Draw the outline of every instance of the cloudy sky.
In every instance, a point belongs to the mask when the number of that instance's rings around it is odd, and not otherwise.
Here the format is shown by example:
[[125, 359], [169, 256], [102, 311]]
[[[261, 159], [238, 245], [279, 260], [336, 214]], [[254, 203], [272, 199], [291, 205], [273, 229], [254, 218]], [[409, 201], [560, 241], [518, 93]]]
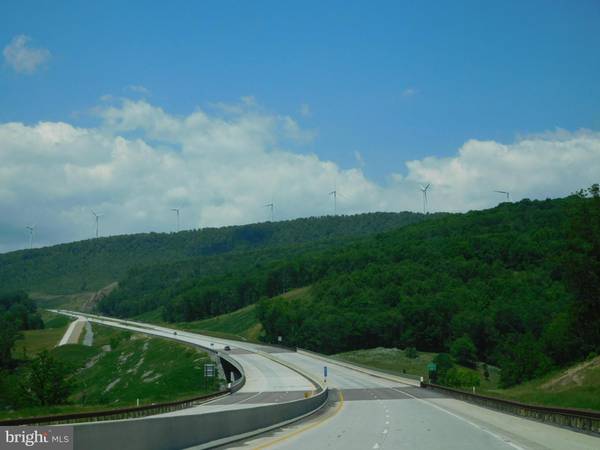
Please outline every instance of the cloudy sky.
[[507, 2], [481, 9], [478, 2], [442, 2], [434, 8], [418, 8], [399, 2], [327, 2], [298, 2], [295, 7], [288, 2], [184, 2], [151, 7], [140, 4], [68, 2], [49, 3], [5, 1], [0, 8], [0, 253], [28, 246], [26, 225], [37, 224], [35, 247], [91, 237], [96, 231], [91, 210], [102, 213], [99, 233], [106, 235], [148, 231], [174, 231], [176, 224], [174, 208], [181, 208], [182, 229], [264, 221], [270, 217], [265, 204], [274, 202], [276, 220], [333, 213], [333, 203], [327, 192], [338, 189], [338, 213], [423, 209], [419, 185], [431, 182], [430, 211], [462, 211], [492, 207], [503, 198], [493, 190], [509, 190], [513, 200], [563, 196], [600, 180], [600, 33], [600, 3], [594, 2]]

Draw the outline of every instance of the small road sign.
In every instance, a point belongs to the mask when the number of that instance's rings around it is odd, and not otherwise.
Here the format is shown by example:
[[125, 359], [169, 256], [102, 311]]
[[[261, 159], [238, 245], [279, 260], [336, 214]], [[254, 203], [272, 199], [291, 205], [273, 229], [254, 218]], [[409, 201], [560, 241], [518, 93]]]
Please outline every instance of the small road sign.
[[208, 364], [204, 364], [204, 376], [207, 377], [214, 377], [215, 375], [215, 364], [207, 363]]

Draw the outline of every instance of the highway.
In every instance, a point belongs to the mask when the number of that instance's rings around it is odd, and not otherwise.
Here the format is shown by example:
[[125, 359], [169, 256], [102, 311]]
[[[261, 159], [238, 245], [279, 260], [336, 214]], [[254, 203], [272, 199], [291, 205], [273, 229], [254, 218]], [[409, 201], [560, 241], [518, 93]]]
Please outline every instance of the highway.
[[214, 338], [193, 333], [177, 331], [168, 328], [97, 316], [85, 315], [90, 321], [197, 344], [209, 348], [230, 346], [232, 356], [243, 366], [247, 379], [246, 385], [237, 393], [203, 405], [169, 414], [201, 414], [208, 411], [244, 408], [254, 405], [284, 402], [301, 397], [305, 391], [314, 389], [313, 384], [300, 374], [277, 363], [282, 361], [317, 379], [323, 379], [323, 366], [328, 368], [327, 384], [331, 390], [329, 405], [316, 414], [286, 427], [233, 443], [220, 448], [255, 449], [455, 449], [459, 450], [492, 449], [551, 449], [588, 450], [600, 448], [600, 438], [479, 407], [415, 385], [414, 381], [395, 377], [377, 376], [347, 367], [313, 354], [288, 351], [273, 347]]

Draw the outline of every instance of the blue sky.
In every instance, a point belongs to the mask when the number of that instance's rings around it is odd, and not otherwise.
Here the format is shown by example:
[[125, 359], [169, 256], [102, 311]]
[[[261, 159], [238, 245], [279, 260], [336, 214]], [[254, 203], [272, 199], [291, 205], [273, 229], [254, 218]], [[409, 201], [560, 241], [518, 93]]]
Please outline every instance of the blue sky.
[[[282, 2], [270, 1], [168, 2], [40, 2], [4, 0], [0, 8], [0, 47], [5, 48], [18, 36], [28, 36], [28, 47], [48, 50], [48, 57], [27, 74], [14, 68], [6, 57], [0, 69], [0, 123], [19, 122], [31, 127], [41, 121], [60, 122], [87, 129], [102, 127], [106, 117], [98, 112], [103, 95], [146, 102], [178, 118], [186, 117], [199, 109], [219, 115], [219, 104], [238, 104], [243, 97], [254, 97], [253, 114], [288, 118], [313, 138], [294, 139], [278, 136], [279, 143], [295, 154], [315, 154], [322, 162], [331, 161], [342, 170], [359, 169], [367, 180], [379, 187], [390, 185], [392, 177], [411, 175], [405, 161], [453, 157], [470, 139], [511, 145], [523, 137], [562, 130], [575, 134], [582, 129], [600, 131], [600, 1], [429, 2], [426, 7], [412, 2]], [[141, 127], [119, 131], [143, 138]], [[459, 209], [483, 206], [475, 203], [455, 206]], [[127, 86], [143, 86], [145, 93], [136, 92]], [[232, 221], [254, 220], [242, 214]]]
[[[600, 3], [596, 1], [532, 2], [440, 2], [427, 8], [408, 2], [266, 2], [154, 2], [48, 2], [3, 2], [0, 24], [0, 42], [8, 42], [14, 35], [25, 34], [53, 53], [52, 64], [33, 77], [21, 77], [4, 68], [0, 76], [1, 90], [0, 121], [67, 120], [85, 124], [85, 117], [73, 117], [74, 113], [87, 111], [103, 94], [122, 94], [127, 85], [143, 85], [152, 92], [151, 100], [175, 114], [186, 114], [199, 105], [252, 95], [271, 110], [298, 116], [302, 104], [310, 105], [311, 117], [301, 119], [305, 126], [318, 129], [318, 137], [310, 149], [347, 167], [355, 163], [353, 150], [361, 151], [366, 161], [365, 171], [370, 176], [383, 177], [391, 165], [432, 154], [449, 155], [470, 138], [510, 141], [517, 135], [553, 129], [600, 128], [600, 82]], [[417, 93], [409, 97], [402, 94], [410, 89]]]

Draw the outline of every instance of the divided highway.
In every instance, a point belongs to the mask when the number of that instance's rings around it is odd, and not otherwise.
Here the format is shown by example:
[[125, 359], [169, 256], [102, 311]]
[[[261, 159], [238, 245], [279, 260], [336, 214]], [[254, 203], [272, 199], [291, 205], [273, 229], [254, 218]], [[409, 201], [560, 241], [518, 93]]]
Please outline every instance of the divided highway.
[[[229, 344], [232, 355], [244, 369], [247, 378], [246, 385], [236, 393], [207, 404], [169, 414], [174, 415], [202, 414], [209, 411], [239, 409], [259, 405], [280, 403], [303, 397], [304, 392], [314, 390], [315, 386], [306, 377], [277, 362], [288, 364], [315, 379], [323, 379], [323, 366], [328, 366], [329, 403], [326, 408], [309, 417], [280, 429], [225, 445], [221, 448], [263, 449], [448, 449], [467, 450], [474, 449], [564, 449], [583, 450], [600, 448], [600, 438], [498, 412], [447, 397], [440, 393], [417, 387], [414, 381], [381, 374], [376, 376], [311, 353], [286, 351], [279, 348], [214, 338], [177, 330], [151, 325], [85, 314], [90, 321], [154, 335], [172, 338], [210, 348], [216, 346], [220, 350]], [[81, 313], [67, 312], [76, 317]]]

